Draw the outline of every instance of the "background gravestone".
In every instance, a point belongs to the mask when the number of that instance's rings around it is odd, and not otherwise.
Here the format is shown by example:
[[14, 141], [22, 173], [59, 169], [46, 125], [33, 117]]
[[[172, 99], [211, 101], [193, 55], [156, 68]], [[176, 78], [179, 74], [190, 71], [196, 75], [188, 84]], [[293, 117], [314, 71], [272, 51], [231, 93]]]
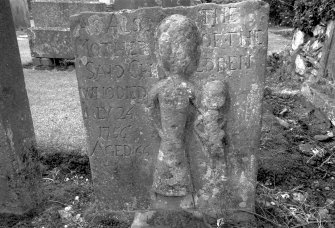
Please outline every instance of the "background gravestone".
[[[202, 34], [201, 55], [198, 70], [188, 79], [201, 94], [208, 92], [204, 86], [213, 81], [226, 85], [227, 91], [223, 117], [225, 121], [224, 129], [225, 155], [221, 162], [224, 167], [219, 170], [221, 185], [208, 189], [208, 183], [215, 182], [210, 159], [203, 145], [196, 135], [194, 127], [199, 116], [196, 111], [192, 112], [185, 127], [185, 146], [194, 190], [192, 199], [180, 197], [167, 197], [166, 203], [174, 208], [194, 209], [217, 218], [222, 217], [239, 221], [249, 221], [252, 215], [243, 211], [253, 212], [256, 182], [256, 155], [259, 149], [261, 122], [261, 102], [263, 94], [265, 66], [267, 50], [267, 37], [268, 5], [260, 1], [248, 1], [240, 3], [224, 5], [206, 4], [190, 7], [162, 8], [146, 8], [133, 11], [128, 10], [111, 13], [82, 13], [71, 18], [71, 29], [76, 57], [76, 70], [84, 120], [88, 136], [89, 153], [95, 192], [99, 200], [113, 211], [123, 211], [150, 210], [155, 203], [156, 196], [152, 189], [154, 172], [161, 140], [149, 114], [149, 93], [154, 86], [165, 78], [164, 72], [157, 63], [156, 54], [157, 50], [155, 32], [163, 19], [173, 14], [183, 15], [195, 22]], [[201, 95], [195, 99], [196, 106], [201, 106]]]
[[71, 44], [71, 39], [69, 29], [70, 25], [69, 21], [69, 17], [74, 14], [85, 11], [102, 12], [106, 10], [106, 5], [97, 1], [87, 1], [61, 0], [63, 1], [55, 0], [35, 0], [31, 2], [31, 12], [35, 25], [28, 30], [29, 40], [31, 51], [34, 58], [34, 65], [40, 65], [39, 62], [40, 58], [46, 58], [73, 59], [74, 55]]
[[0, 55], [1, 59], [0, 70], [0, 118], [1, 116], [0, 128], [0, 213], [22, 214], [30, 210], [35, 207], [41, 197], [38, 191], [39, 171], [38, 154], [34, 148], [35, 138], [32, 120], [25, 85], [23, 73], [13, 20], [12, 18], [9, 0], [2, 0], [0, 3], [0, 28], [1, 50]]
[[124, 9], [136, 9], [146, 7], [153, 7], [160, 6], [164, 8], [167, 7], [186, 6], [190, 6], [192, 0], [115, 0], [108, 8], [112, 11], [116, 11]]

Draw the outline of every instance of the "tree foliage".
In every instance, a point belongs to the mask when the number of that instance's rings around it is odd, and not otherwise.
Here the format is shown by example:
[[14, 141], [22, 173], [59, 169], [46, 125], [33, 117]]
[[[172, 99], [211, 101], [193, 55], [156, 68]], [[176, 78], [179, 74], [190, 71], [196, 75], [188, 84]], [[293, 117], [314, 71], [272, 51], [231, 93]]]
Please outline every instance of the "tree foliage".
[[294, 8], [295, 12], [295, 16], [293, 22], [294, 27], [298, 28], [304, 32], [310, 34], [313, 30], [315, 26], [321, 23], [325, 23], [330, 20], [335, 20], [335, 0], [296, 0]]
[[295, 0], [263, 0], [266, 2], [270, 5], [270, 11], [269, 15], [270, 19], [270, 23], [274, 25], [288, 26], [292, 26], [292, 24], [294, 16], [294, 6]]

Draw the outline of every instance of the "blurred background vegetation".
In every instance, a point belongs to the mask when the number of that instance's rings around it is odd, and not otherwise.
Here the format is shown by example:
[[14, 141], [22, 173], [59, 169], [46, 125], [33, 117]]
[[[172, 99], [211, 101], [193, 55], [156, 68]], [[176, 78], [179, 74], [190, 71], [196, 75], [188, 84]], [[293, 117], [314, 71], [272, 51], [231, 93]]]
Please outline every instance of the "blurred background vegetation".
[[[301, 30], [307, 33], [311, 33], [311, 32], [315, 26], [321, 23], [325, 23], [330, 20], [334, 20], [335, 16], [335, 0], [263, 0], [270, 5], [270, 21], [271, 25], [276, 26], [283, 26], [299, 28]], [[220, 3], [229, 3], [243, 1], [241, 0], [202, 0], [203, 3], [207, 2]]]

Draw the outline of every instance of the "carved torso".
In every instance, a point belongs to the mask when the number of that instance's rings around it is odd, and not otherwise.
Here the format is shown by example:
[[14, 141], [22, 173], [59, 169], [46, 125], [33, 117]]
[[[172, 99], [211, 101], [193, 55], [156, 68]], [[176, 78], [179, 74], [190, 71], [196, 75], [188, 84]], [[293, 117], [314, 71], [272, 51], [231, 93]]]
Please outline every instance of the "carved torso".
[[160, 104], [161, 114], [161, 121], [162, 131], [165, 136], [163, 139], [171, 139], [169, 140], [178, 139], [182, 139], [184, 132], [185, 125], [187, 120], [187, 114], [191, 98], [192, 100], [192, 91], [186, 82], [182, 82], [177, 85], [170, 80], [169, 80], [163, 90], [159, 93], [158, 98]]

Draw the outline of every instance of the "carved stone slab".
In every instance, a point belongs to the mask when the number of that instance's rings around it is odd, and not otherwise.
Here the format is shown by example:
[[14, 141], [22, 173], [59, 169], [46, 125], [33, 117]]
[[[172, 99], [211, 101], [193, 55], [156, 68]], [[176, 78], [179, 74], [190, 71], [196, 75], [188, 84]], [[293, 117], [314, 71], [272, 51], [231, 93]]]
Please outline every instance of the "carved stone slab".
[[160, 6], [164, 8], [167, 7], [186, 6], [192, 5], [191, 4], [191, 0], [115, 0], [111, 7], [114, 10], [130, 9], [134, 9], [146, 7], [151, 7]]
[[70, 24], [69, 19], [70, 15], [85, 11], [104, 12], [106, 9], [106, 5], [97, 1], [71, 0], [35, 0], [31, 2], [32, 14], [34, 21], [34, 27], [29, 28], [28, 32], [31, 52], [33, 57], [60, 58], [73, 59], [74, 55], [71, 44], [70, 30], [69, 28]]
[[0, 1], [0, 28], [1, 50], [0, 55], [1, 59], [0, 70], [0, 163], [0, 218], [2, 218], [2, 214], [18, 214], [22, 215], [35, 207], [41, 197], [38, 190], [38, 182], [40, 181], [39, 170], [39, 161], [37, 152], [35, 148], [35, 136], [24, 79], [19, 50], [16, 38], [15, 28], [13, 22], [9, 0]]
[[[95, 191], [98, 198], [114, 211], [133, 211], [152, 208], [196, 210], [216, 218], [224, 215], [239, 220], [249, 219], [250, 215], [241, 211], [253, 211], [256, 179], [256, 155], [259, 149], [261, 122], [261, 109], [267, 48], [268, 4], [255, 0], [240, 3], [223, 5], [205, 4], [189, 7], [163, 8], [147, 8], [136, 10], [127, 10], [110, 13], [84, 13], [71, 17], [71, 34], [76, 55], [76, 70], [84, 120], [88, 135], [89, 153]], [[159, 135], [159, 128], [150, 114], [151, 93], [159, 95], [158, 102], [176, 102], [171, 98], [163, 97], [176, 93], [173, 87], [164, 84], [170, 77], [158, 62], [157, 56], [160, 52], [157, 42], [157, 30], [163, 20], [174, 14], [182, 15], [194, 22], [201, 34], [201, 54], [197, 70], [189, 76], [184, 87], [178, 83], [174, 86], [191, 98], [187, 102], [182, 104], [185, 118], [177, 112], [174, 116], [168, 106], [156, 105], [156, 113], [162, 124], [163, 133]], [[184, 155], [177, 158], [176, 167], [187, 160], [189, 174], [183, 171], [179, 181], [184, 177], [190, 187], [180, 187], [178, 191], [163, 192], [157, 179], [157, 161], [171, 161], [162, 159], [160, 152], [165, 139], [173, 140], [177, 143], [164, 146], [174, 151], [183, 151]], [[171, 132], [164, 131], [167, 115], [170, 120], [177, 117], [182, 125], [171, 125]], [[178, 139], [171, 137], [182, 132]], [[162, 170], [159, 176], [167, 179]], [[176, 98], [184, 99], [179, 93]]]
[[33, 17], [34, 21], [35, 27], [54, 27], [69, 28], [69, 17], [74, 14], [86, 11], [103, 12], [105, 11], [106, 5], [102, 3], [91, 1], [75, 1], [69, 0], [65, 1], [49, 0], [36, 0], [31, 2], [31, 13]]

